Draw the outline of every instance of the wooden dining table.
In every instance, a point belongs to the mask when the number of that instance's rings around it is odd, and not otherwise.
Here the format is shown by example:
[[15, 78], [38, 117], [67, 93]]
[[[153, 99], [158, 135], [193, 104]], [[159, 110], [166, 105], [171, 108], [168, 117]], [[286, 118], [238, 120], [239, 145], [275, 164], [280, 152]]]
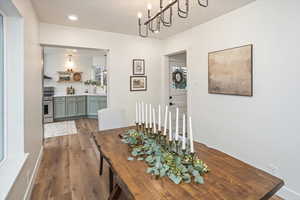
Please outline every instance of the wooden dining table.
[[110, 195], [109, 199], [117, 199], [122, 191], [128, 199], [145, 200], [222, 200], [266, 200], [271, 198], [284, 184], [283, 180], [273, 176], [266, 172], [256, 168], [225, 153], [197, 142], [193, 142], [197, 156], [208, 165], [210, 172], [204, 175], [205, 184], [187, 183], [175, 184], [166, 177], [158, 179], [151, 175], [146, 173], [147, 165], [144, 161], [129, 161], [127, 157], [131, 156], [129, 146], [121, 142], [120, 134], [136, 127], [127, 127], [123, 128], [113, 129], [94, 133], [94, 138], [101, 155], [108, 163], [110, 167], [109, 171], [110, 189]]

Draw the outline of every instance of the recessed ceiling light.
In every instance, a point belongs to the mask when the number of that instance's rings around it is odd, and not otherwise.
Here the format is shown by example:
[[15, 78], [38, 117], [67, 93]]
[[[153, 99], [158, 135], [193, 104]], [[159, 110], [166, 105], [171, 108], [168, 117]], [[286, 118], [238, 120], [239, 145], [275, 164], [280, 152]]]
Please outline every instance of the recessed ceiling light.
[[72, 21], [77, 21], [78, 20], [78, 16], [74, 15], [68, 15], [68, 19]]

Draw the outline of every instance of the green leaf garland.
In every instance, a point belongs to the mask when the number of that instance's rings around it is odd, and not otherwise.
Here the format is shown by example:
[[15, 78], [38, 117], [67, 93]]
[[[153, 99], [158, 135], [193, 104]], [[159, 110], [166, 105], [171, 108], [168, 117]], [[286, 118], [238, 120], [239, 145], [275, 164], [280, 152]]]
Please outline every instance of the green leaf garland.
[[199, 184], [203, 184], [204, 180], [203, 175], [209, 172], [208, 166], [201, 160], [197, 157], [194, 157], [190, 154], [185, 153], [181, 151], [176, 153], [173, 150], [176, 148], [167, 148], [166, 143], [160, 143], [157, 139], [157, 135], [150, 135], [139, 132], [135, 130], [130, 130], [122, 135], [122, 142], [129, 145], [131, 148], [131, 157], [128, 157], [129, 162], [135, 159], [139, 161], [145, 161], [149, 166], [146, 171], [148, 173], [156, 176], [157, 177], [162, 177], [166, 176], [176, 184], [184, 183], [191, 183], [193, 179], [195, 183]]

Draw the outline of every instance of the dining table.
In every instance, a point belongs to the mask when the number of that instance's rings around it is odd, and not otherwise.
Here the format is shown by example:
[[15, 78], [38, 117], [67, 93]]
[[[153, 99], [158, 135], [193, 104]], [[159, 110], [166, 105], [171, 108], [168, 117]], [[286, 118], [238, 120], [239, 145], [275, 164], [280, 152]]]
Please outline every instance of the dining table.
[[121, 135], [131, 129], [135, 129], [135, 125], [129, 127], [119, 128], [102, 131], [94, 132], [93, 136], [101, 157], [100, 174], [103, 173], [101, 166], [104, 160], [109, 164], [109, 178], [110, 192], [109, 199], [117, 199], [123, 192], [127, 199], [144, 200], [266, 200], [271, 198], [284, 185], [284, 181], [262, 170], [250, 165], [223, 152], [198, 142], [194, 142], [195, 154], [208, 165], [210, 171], [202, 177], [204, 178], [204, 184], [198, 184], [193, 182], [176, 184], [167, 177], [158, 178], [150, 174], [146, 173], [148, 166], [146, 162], [137, 160], [131, 161], [127, 158], [131, 156], [129, 145], [122, 142]]

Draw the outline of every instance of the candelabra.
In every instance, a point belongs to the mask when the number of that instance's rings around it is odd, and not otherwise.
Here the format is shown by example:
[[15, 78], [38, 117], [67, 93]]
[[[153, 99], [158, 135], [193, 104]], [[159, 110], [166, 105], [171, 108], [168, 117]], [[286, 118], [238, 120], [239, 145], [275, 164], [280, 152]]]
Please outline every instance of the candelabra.
[[[173, 6], [177, 5], [177, 13], [180, 18], [188, 18], [189, 14], [189, 0], [184, 0], [184, 5], [181, 4], [183, 4], [183, 0], [170, 0], [168, 4], [164, 7], [163, 6], [163, 0], [160, 0], [160, 9], [155, 15], [151, 16], [151, 11], [152, 7], [150, 3], [148, 6], [147, 13], [147, 19], [143, 24], [142, 21], [142, 13], [138, 12], [138, 25], [139, 35], [142, 37], [148, 37], [150, 30], [152, 33], [156, 33], [160, 32], [161, 28], [161, 24], [163, 24], [163, 26], [168, 27], [172, 26], [173, 18]], [[198, 4], [202, 7], [208, 7], [208, 0], [197, 0]], [[145, 26], [144, 31], [142, 31], [142, 26]]]

